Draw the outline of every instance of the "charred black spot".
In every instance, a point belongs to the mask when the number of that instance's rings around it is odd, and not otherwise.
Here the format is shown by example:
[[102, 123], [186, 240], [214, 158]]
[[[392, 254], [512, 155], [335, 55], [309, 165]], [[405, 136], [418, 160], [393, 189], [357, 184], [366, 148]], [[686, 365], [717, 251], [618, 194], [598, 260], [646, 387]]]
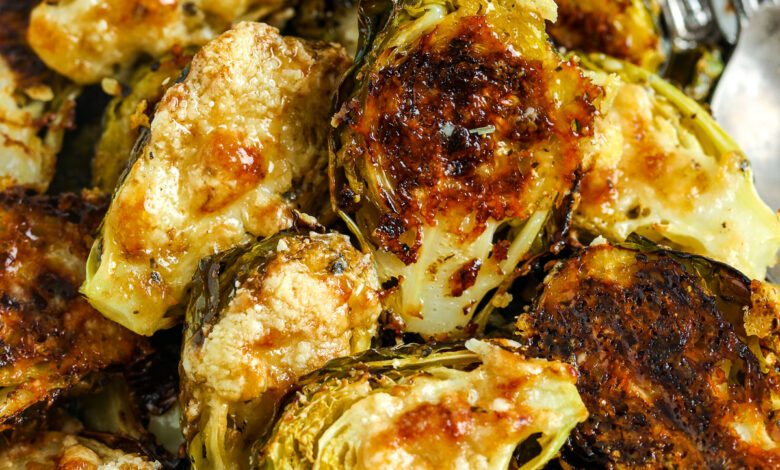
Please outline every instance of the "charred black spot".
[[[545, 287], [544, 293], [530, 313], [521, 317], [527, 354], [577, 363], [579, 373], [578, 388], [591, 417], [575, 429], [569, 442], [568, 454], [577, 456], [570, 464], [581, 467], [577, 460], [608, 467], [751, 468], [777, 465], [777, 457], [739, 440], [730, 429], [734, 404], [760, 403], [767, 393], [756, 358], [740, 340], [718, 307], [718, 300], [702, 280], [684, 269], [682, 264], [663, 252], [640, 254], [607, 246], [587, 249], [578, 257], [567, 262]], [[735, 367], [726, 396], [709, 379], [719, 374], [724, 360]], [[616, 280], [602, 276], [604, 267], [600, 255], [625, 255], [619, 260], [621, 277]]]
[[[502, 42], [484, 16], [464, 17], [452, 30], [431, 32], [403, 56], [389, 50], [383, 53], [389, 64], [378, 70], [367, 70], [365, 102], [361, 108], [355, 99], [345, 102], [341, 115], [351, 110], [356, 115], [348, 124], [359, 136], [351, 139], [344, 153], [346, 159], [365, 159], [365, 165], [380, 166], [392, 184], [392, 202], [381, 201], [380, 213], [393, 212], [394, 222], [383, 221], [377, 232], [382, 247], [404, 259], [416, 256], [417, 246], [398, 242], [397, 237], [424, 224], [431, 224], [441, 213], [456, 218], [464, 214], [475, 214], [475, 223], [463, 237], [474, 236], [482, 232], [488, 219], [502, 220], [513, 217], [525, 217], [532, 201], [523, 200], [532, 189], [533, 167], [539, 164], [536, 148], [552, 149], [557, 158], [555, 172], [546, 182], [554, 193], [565, 194], [574, 181], [572, 175], [579, 163], [577, 137], [591, 132], [594, 107], [586, 99], [579, 99], [564, 111], [553, 102], [549, 88], [558, 78], [554, 74], [565, 74], [584, 88], [581, 96], [597, 97], [601, 90], [584, 80], [573, 64], [563, 64], [559, 73], [539, 61], [526, 58]], [[347, 208], [349, 193], [338, 196], [339, 205]], [[580, 123], [577, 133], [570, 128], [573, 119]], [[397, 223], [403, 221], [404, 231]]]

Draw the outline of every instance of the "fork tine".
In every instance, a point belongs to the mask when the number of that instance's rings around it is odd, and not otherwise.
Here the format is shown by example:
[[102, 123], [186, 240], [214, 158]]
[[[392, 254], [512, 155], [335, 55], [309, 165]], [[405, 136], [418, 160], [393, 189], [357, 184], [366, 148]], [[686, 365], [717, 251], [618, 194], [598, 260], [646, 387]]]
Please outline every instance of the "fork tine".
[[663, 0], [661, 4], [664, 20], [668, 28], [674, 47], [678, 50], [682, 51], [695, 49], [699, 44], [713, 40], [719, 35], [713, 9], [708, 0]]

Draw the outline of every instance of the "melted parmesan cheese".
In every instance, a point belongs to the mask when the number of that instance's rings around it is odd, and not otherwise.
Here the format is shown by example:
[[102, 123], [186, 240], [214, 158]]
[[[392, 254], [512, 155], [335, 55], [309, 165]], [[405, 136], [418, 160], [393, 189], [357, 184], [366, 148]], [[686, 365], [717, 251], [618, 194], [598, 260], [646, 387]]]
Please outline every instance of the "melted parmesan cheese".
[[[408, 468], [432, 470], [447, 468], [461, 470], [484, 470], [508, 468], [516, 443], [534, 432], [552, 433], [559, 431], [554, 437], [561, 445], [577, 422], [585, 419], [587, 414], [574, 387], [575, 374], [563, 364], [530, 359], [521, 361], [511, 353], [483, 342], [471, 340], [466, 344], [485, 359], [485, 365], [471, 372], [434, 370], [413, 380], [408, 387], [400, 387], [392, 393], [376, 393], [350, 407], [322, 437], [320, 442], [323, 459], [335, 449], [330, 446], [337, 435], [340, 443], [356, 442], [355, 469], [385, 469]], [[525, 468], [531, 468], [544, 462], [558, 451], [558, 446], [550, 445], [543, 454], [535, 457]]]
[[34, 440], [11, 444], [0, 452], [0, 468], [11, 470], [117, 470], [160, 470], [163, 466], [158, 462], [149, 460], [136, 454], [126, 454], [120, 451], [112, 449], [99, 442], [60, 432], [50, 431], [40, 433]]
[[[236, 292], [199, 348], [187, 342], [182, 364], [183, 370], [193, 380], [212, 390], [224, 400], [242, 401], [258, 397], [269, 388], [286, 387], [295, 378], [321, 366], [329, 359], [355, 353], [367, 348], [375, 330], [375, 322], [381, 310], [378, 293], [379, 287], [370, 257], [362, 254], [350, 246], [345, 236], [335, 235], [314, 235], [307, 239], [286, 239], [283, 251], [279, 251], [261, 272], [253, 273], [245, 281], [237, 281]], [[317, 261], [331, 262], [334, 256], [348, 268], [340, 274], [328, 274], [328, 264], [322, 265]]]
[[754, 189], [752, 173], [743, 155], [737, 150], [720, 153], [708, 143], [708, 136], [698, 135], [695, 121], [707, 116], [686, 116], [650, 86], [619, 82], [615, 87], [614, 100], [603, 118], [596, 124], [597, 147], [594, 166], [585, 176], [581, 186], [582, 200], [575, 217], [576, 224], [613, 241], [623, 241], [632, 231], [686, 251], [702, 255], [730, 264], [752, 278], [764, 279], [767, 266], [775, 264], [775, 255], [780, 247], [780, 220], [760, 199]]
[[[573, 368], [560, 362], [528, 359], [495, 344], [472, 339], [465, 344], [483, 362], [477, 368], [466, 370], [432, 365], [398, 379], [392, 371], [384, 375], [357, 374], [352, 380], [338, 379], [328, 380], [312, 393], [305, 386], [300, 392], [298, 400], [285, 410], [270, 440], [260, 449], [258, 454], [264, 468], [303, 468], [360, 470], [413, 468], [418, 469], [497, 469], [518, 468], [525, 470], [540, 468], [557, 453], [576, 424], [585, 420], [588, 415], [575, 386], [576, 374]], [[532, 455], [523, 455], [527, 460], [512, 466], [513, 454], [518, 445], [529, 438], [537, 441], [538, 446]]]
[[32, 11], [28, 35], [31, 46], [48, 66], [78, 83], [95, 83], [104, 77], [115, 75], [143, 54], [159, 56], [170, 50], [173, 46], [198, 45], [205, 43], [230, 27], [231, 23], [244, 19], [258, 19], [284, 5], [283, 0], [99, 0], [76, 0], [65, 2], [43, 2]]
[[[182, 358], [182, 385], [185, 414], [185, 432], [190, 438], [191, 448], [206, 450], [192, 453], [197, 468], [234, 468], [231, 444], [213, 445], [215, 438], [225, 436], [228, 443], [254, 438], [252, 422], [264, 426], [261, 409], [265, 403], [272, 405], [277, 395], [284, 392], [301, 376], [322, 367], [328, 360], [358, 353], [368, 348], [376, 331], [376, 321], [382, 309], [378, 293], [379, 285], [370, 257], [353, 248], [345, 236], [336, 234], [285, 237], [279, 238], [276, 249], [264, 255], [257, 255], [252, 251], [235, 261], [239, 269], [238, 273], [219, 276], [220, 292], [225, 285], [232, 298], [218, 301], [225, 306], [214, 315], [210, 313], [188, 314], [189, 330], [185, 340]], [[246, 257], [264, 256], [256, 267], [243, 272]], [[215, 317], [214, 324], [195, 325], [197, 317]], [[201, 298], [191, 300], [190, 309], [197, 309]], [[239, 427], [238, 432], [228, 423], [249, 422]], [[219, 415], [227, 412], [227, 420], [220, 424]], [[189, 436], [190, 429], [198, 429], [198, 435]]]
[[88, 268], [88, 278], [81, 290], [95, 307], [105, 315], [139, 333], [148, 334], [177, 322], [177, 317], [165, 316], [167, 309], [183, 301], [186, 288], [201, 258], [290, 226], [293, 221], [291, 210], [315, 211], [328, 201], [321, 195], [327, 192], [327, 137], [330, 97], [349, 61], [343, 49], [325, 45], [312, 45], [295, 38], [282, 38], [276, 29], [262, 24], [242, 23], [207, 45], [194, 57], [188, 77], [166, 92], [157, 109], [146, 145], [117, 191], [105, 219], [101, 239], [94, 245]]

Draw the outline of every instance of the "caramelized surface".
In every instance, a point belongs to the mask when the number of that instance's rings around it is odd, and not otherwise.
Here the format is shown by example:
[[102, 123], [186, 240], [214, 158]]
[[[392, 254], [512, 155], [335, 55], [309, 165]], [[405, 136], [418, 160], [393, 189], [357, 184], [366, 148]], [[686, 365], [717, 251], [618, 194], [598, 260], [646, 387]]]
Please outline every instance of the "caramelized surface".
[[70, 193], [55, 197], [37, 196], [15, 189], [0, 193], [0, 424], [18, 415], [28, 406], [39, 401], [50, 400], [91, 372], [97, 371], [113, 363], [128, 361], [139, 347], [139, 338], [127, 330], [101, 316], [77, 293], [84, 276], [84, 266], [94, 232], [105, 209], [105, 199], [85, 193], [84, 199]]
[[575, 363], [579, 371], [578, 388], [591, 417], [576, 428], [569, 440], [566, 459], [575, 466], [602, 465], [613, 468], [764, 468], [780, 465], [777, 444], [768, 435], [774, 425], [766, 419], [767, 382], [755, 358], [719, 311], [717, 300], [702, 281], [665, 253], [646, 254], [604, 245], [585, 249], [579, 256], [563, 263], [547, 280], [542, 295], [530, 313], [520, 315], [518, 326], [528, 354]]
[[[344, 157], [375, 168], [394, 187], [392, 194], [382, 187], [377, 190], [382, 201], [390, 210], [382, 213], [374, 234], [384, 249], [391, 251], [408, 264], [417, 261], [416, 252], [421, 243], [420, 225], [435, 225], [438, 218], [448, 217], [447, 230], [472, 239], [483, 232], [487, 219], [526, 218], [537, 209], [537, 201], [572, 186], [575, 170], [581, 162], [577, 142], [580, 137], [589, 134], [594, 110], [591, 100], [600, 94], [600, 90], [585, 80], [573, 63], [562, 63], [554, 72], [546, 59], [529, 58], [503, 42], [501, 31], [494, 29], [485, 16], [466, 16], [455, 21], [444, 22], [403, 55], [392, 48], [383, 52], [377, 62], [389, 64], [369, 75], [365, 103], [350, 119], [354, 135]], [[572, 100], [563, 106], [555, 103], [556, 80], [567, 81], [567, 90], [572, 90]], [[400, 239], [403, 233], [417, 230], [418, 236], [411, 245]], [[350, 194], [341, 192], [341, 206], [348, 207]], [[467, 228], [461, 226], [465, 217], [471, 222]]]
[[662, 63], [663, 55], [660, 48], [661, 42], [660, 32], [656, 30], [652, 16], [646, 5], [654, 0], [556, 0], [558, 7], [558, 20], [548, 25], [547, 30], [554, 41], [568, 49], [589, 52], [599, 52], [643, 66], [654, 71]]

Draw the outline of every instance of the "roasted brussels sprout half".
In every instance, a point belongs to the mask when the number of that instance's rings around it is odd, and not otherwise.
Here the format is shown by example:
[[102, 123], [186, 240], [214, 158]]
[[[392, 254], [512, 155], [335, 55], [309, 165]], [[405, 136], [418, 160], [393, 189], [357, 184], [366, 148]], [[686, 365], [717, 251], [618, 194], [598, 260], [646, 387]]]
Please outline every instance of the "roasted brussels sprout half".
[[11, 470], [87, 470], [91, 469], [110, 470], [160, 470], [162, 467], [160, 463], [140, 454], [122, 451], [111, 447], [98, 440], [58, 431], [42, 431], [32, 439], [13, 443], [0, 450], [0, 468]]
[[315, 216], [327, 202], [327, 136], [332, 92], [349, 61], [342, 48], [280, 36], [277, 30], [261, 23], [242, 23], [202, 48], [193, 59], [187, 78], [167, 90], [157, 109], [148, 132], [143, 133], [136, 146], [136, 158], [114, 195], [89, 259], [83, 293], [101, 313], [135, 331], [146, 335], [179, 322], [188, 284], [201, 258], [292, 226], [294, 208]]
[[57, 197], [32, 195], [20, 189], [0, 191], [0, 346], [0, 430], [9, 426], [31, 405], [41, 402], [50, 402], [61, 393], [78, 383], [92, 372], [99, 371], [114, 363], [127, 363], [145, 347], [145, 341], [124, 328], [104, 318], [78, 295], [78, 287], [83, 280], [85, 263], [94, 232], [105, 209], [105, 199], [86, 193], [82, 198], [68, 193]]
[[210, 0], [166, 1], [150, 0], [73, 0], [58, 2], [41, 2], [31, 13], [28, 36], [33, 49], [50, 68], [80, 84], [96, 83], [107, 77], [118, 78], [142, 56], [160, 57], [176, 46], [201, 45], [213, 39], [239, 21], [263, 18], [285, 6], [287, 2], [280, 0], [238, 0], [234, 1]]
[[651, 71], [656, 71], [663, 61], [662, 38], [658, 23], [659, 6], [655, 0], [555, 0], [558, 6], [558, 20], [548, 24], [547, 31], [553, 41], [567, 49], [591, 53], [598, 52], [634, 63]]
[[[253, 452], [253, 469], [333, 469], [404, 468], [427, 469], [459, 468], [482, 469], [538, 469], [556, 455], [573, 427], [588, 416], [575, 388], [576, 372], [562, 363], [526, 358], [514, 352], [510, 341], [489, 342], [471, 339], [462, 346], [408, 346], [387, 350], [372, 350], [354, 358], [337, 359], [308, 377], [281, 414], [269, 436], [257, 443]], [[516, 452], [521, 445], [526, 452]]]
[[280, 234], [247, 248], [233, 250], [203, 260], [193, 283], [192, 296], [187, 313], [187, 324], [181, 365], [183, 417], [183, 429], [188, 441], [193, 464], [198, 469], [230, 469], [246, 467], [248, 445], [265, 430], [277, 400], [301, 376], [323, 366], [329, 359], [355, 354], [369, 348], [377, 328], [377, 319], [381, 311], [378, 282], [370, 257], [353, 248], [346, 237], [338, 234], [310, 235]]
[[334, 205], [376, 259], [380, 281], [394, 287], [386, 304], [404, 319], [406, 330], [428, 337], [464, 336], [470, 332], [469, 323], [484, 296], [508, 277], [520, 261], [543, 248], [540, 234], [552, 229], [553, 212], [565, 210], [565, 200], [575, 184], [584, 153], [582, 144], [591, 133], [595, 104], [602, 90], [584, 77], [574, 62], [562, 60], [547, 42], [543, 21], [556, 19], [553, 1], [428, 0], [420, 2], [367, 2], [361, 3], [364, 47], [340, 91], [332, 136], [331, 191]]
[[98, 141], [92, 166], [92, 177], [93, 185], [108, 193], [113, 192], [122, 171], [130, 160], [133, 147], [143, 129], [148, 129], [156, 106], [167, 89], [175, 84], [177, 79], [190, 62], [195, 51], [178, 49], [158, 60], [138, 67], [124, 88], [109, 104], [105, 111], [103, 119], [104, 125], [103, 133]]
[[732, 265], [753, 279], [764, 279], [767, 266], [774, 265], [780, 244], [780, 219], [762, 201], [756, 192], [749, 163], [736, 145], [720, 128], [703, 108], [667, 82], [635, 66], [599, 55], [582, 58], [583, 67], [592, 71], [597, 80], [609, 80], [611, 103], [602, 106], [602, 117], [596, 121], [593, 166], [584, 175], [581, 187], [581, 202], [574, 217], [574, 226], [619, 243], [633, 232], [682, 250], [703, 255]]
[[[529, 312], [520, 315], [517, 324], [522, 350], [529, 355], [570, 362], [580, 372], [577, 386], [591, 417], [573, 431], [562, 459], [578, 469], [599, 466], [610, 468], [771, 468], [780, 465], [779, 429], [774, 418], [773, 385], [761, 371], [759, 362], [743, 341], [742, 313], [750, 304], [749, 280], [734, 269], [703, 257], [665, 250], [641, 251], [604, 244], [583, 249], [576, 257], [560, 263], [546, 279], [543, 292]], [[646, 249], [647, 241], [634, 246]]]
[[0, 104], [0, 189], [18, 185], [23, 185], [44, 193], [54, 174], [56, 156], [62, 145], [64, 129], [70, 126], [78, 89], [52, 74], [29, 47], [25, 37], [29, 12], [39, 2], [26, 0], [0, 3]]
[[[759, 361], [762, 372], [766, 374], [773, 387], [772, 394], [772, 411], [780, 410], [780, 287], [759, 281], [753, 280], [750, 285], [750, 307], [744, 310], [744, 326], [747, 342]], [[779, 425], [772, 436], [780, 442], [780, 427]]]
[[293, 34], [311, 40], [321, 40], [339, 43], [344, 46], [350, 55], [354, 56], [357, 50], [359, 36], [358, 21], [358, 0], [302, 0], [296, 7], [296, 13], [287, 26]]

